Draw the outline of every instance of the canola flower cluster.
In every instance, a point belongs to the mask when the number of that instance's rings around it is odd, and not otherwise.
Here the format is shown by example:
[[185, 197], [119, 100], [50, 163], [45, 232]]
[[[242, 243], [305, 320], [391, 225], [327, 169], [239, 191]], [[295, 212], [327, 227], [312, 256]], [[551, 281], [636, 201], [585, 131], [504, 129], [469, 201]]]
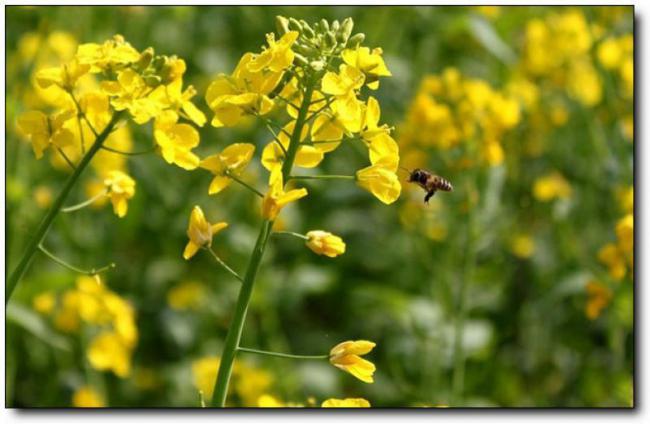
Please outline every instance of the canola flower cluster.
[[121, 378], [128, 378], [131, 374], [133, 353], [138, 340], [138, 333], [135, 310], [128, 302], [105, 286], [98, 277], [81, 276], [76, 279], [76, 286], [57, 295], [49, 291], [37, 295], [33, 301], [33, 306], [36, 311], [50, 318], [55, 328], [67, 334], [92, 334], [85, 351], [86, 358], [93, 369], [100, 371], [108, 371]]
[[[247, 117], [256, 117], [265, 124], [272, 138], [262, 150], [259, 160], [269, 174], [266, 192], [262, 192], [246, 181], [245, 168], [255, 158], [256, 145], [240, 141], [225, 147], [218, 153], [203, 158], [197, 166], [211, 172], [212, 180], [208, 189], [208, 195], [216, 195], [235, 182], [261, 198], [261, 213], [264, 223], [246, 275], [242, 277], [223, 262], [211, 248], [213, 237], [229, 225], [225, 222], [211, 223], [198, 205], [191, 212], [187, 233], [189, 240], [183, 253], [184, 259], [190, 259], [201, 249], [209, 250], [220, 265], [244, 284], [225, 344], [214, 393], [207, 390], [214, 403], [223, 405], [234, 361], [257, 268], [275, 221], [284, 207], [307, 196], [308, 189], [292, 185], [295, 180], [338, 178], [352, 180], [386, 204], [392, 204], [401, 194], [401, 186], [396, 173], [399, 162], [399, 149], [388, 125], [380, 123], [380, 103], [372, 96], [362, 99], [363, 89], [378, 90], [381, 78], [391, 75], [383, 59], [381, 49], [362, 46], [363, 34], [352, 34], [353, 24], [351, 18], [330, 23], [324, 20], [313, 25], [290, 18], [278, 17], [276, 21], [278, 34], [266, 34], [267, 44], [260, 53], [244, 53], [232, 74], [220, 74], [210, 84], [204, 97], [212, 113], [211, 125], [218, 128], [235, 126]], [[357, 171], [354, 175], [337, 176], [321, 175], [294, 175], [294, 168], [313, 169], [344, 143], [359, 142], [367, 148], [370, 165]], [[374, 364], [360, 357], [374, 348], [374, 343], [362, 340], [344, 342], [333, 348], [329, 355], [330, 363], [367, 383], [373, 382]], [[287, 231], [277, 232], [302, 238], [307, 247], [317, 254], [334, 258], [344, 253], [346, 246], [342, 238], [325, 230], [310, 230], [305, 235]], [[277, 116], [284, 111], [285, 121], [279, 123]]]

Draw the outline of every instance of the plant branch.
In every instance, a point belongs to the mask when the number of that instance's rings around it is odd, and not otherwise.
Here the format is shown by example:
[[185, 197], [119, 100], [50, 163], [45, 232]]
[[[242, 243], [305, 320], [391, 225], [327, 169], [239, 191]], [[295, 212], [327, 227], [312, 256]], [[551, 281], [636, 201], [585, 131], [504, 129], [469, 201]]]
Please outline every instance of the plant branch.
[[214, 258], [221, 266], [238, 280], [243, 283], [243, 278], [235, 271], [226, 264], [214, 251], [211, 247], [205, 247], [205, 249], [211, 253]]
[[240, 347], [236, 350], [243, 352], [250, 353], [267, 356], [295, 359], [320, 360], [328, 359], [330, 355], [299, 355], [268, 351], [261, 350], [249, 348]]

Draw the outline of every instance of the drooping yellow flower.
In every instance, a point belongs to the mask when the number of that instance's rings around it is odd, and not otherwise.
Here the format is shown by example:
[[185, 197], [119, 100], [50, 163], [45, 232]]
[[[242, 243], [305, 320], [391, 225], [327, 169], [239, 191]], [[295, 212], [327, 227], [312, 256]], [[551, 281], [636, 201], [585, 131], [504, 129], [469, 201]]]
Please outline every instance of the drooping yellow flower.
[[338, 96], [346, 96], [350, 93], [362, 87], [365, 80], [365, 76], [361, 70], [355, 67], [344, 64], [341, 64], [338, 73], [336, 73], [329, 71], [323, 76], [321, 84], [321, 90], [323, 93]]
[[286, 192], [284, 192], [282, 175], [279, 169], [277, 169], [271, 172], [271, 182], [268, 190], [262, 201], [262, 215], [264, 219], [273, 220], [277, 217], [281, 209], [290, 203], [307, 196], [308, 192], [306, 188], [292, 189]]
[[361, 398], [351, 398], [339, 399], [331, 398], [322, 402], [321, 407], [326, 408], [368, 408], [372, 405], [365, 399]]
[[314, 252], [320, 255], [324, 255], [330, 257], [335, 257], [344, 253], [345, 251], [346, 245], [340, 237], [336, 236], [329, 232], [318, 230], [308, 231], [306, 235], [308, 238], [306, 245]]
[[382, 202], [385, 204], [391, 204], [399, 198], [401, 191], [401, 185], [396, 174], [388, 168], [380, 163], [359, 170], [356, 174], [357, 184], [361, 187], [370, 192]]
[[231, 184], [232, 180], [229, 175], [238, 176], [248, 164], [251, 160], [254, 154], [255, 146], [249, 143], [236, 143], [228, 146], [221, 153], [207, 157], [201, 161], [200, 167], [208, 170], [215, 175], [209, 187], [209, 194], [217, 194]]
[[72, 406], [78, 408], [101, 408], [106, 407], [105, 402], [100, 394], [91, 387], [86, 385], [81, 387], [74, 392], [72, 399]]
[[233, 126], [237, 124], [243, 116], [256, 113], [262, 115], [266, 114], [272, 110], [274, 103], [268, 96], [281, 80], [283, 72], [251, 72], [248, 66], [255, 56], [251, 53], [247, 53], [241, 59], [232, 75], [220, 74], [210, 85], [206, 93], [206, 101], [214, 114], [211, 124], [215, 127]]
[[109, 370], [119, 377], [124, 378], [130, 376], [131, 364], [131, 355], [130, 348], [126, 345], [121, 337], [117, 333], [105, 331], [96, 336], [90, 343], [87, 350], [87, 357], [92, 367], [100, 371]]
[[39, 111], [29, 111], [24, 113], [18, 117], [18, 125], [21, 131], [29, 136], [35, 156], [38, 160], [43, 156], [43, 152], [52, 145], [58, 148], [63, 148], [74, 143], [74, 138], [73, 133], [63, 125], [75, 115], [72, 110], [65, 110], [49, 116]]
[[281, 72], [288, 68], [293, 62], [295, 53], [290, 49], [300, 34], [296, 31], [289, 31], [282, 36], [276, 43], [274, 34], [270, 33], [266, 35], [268, 46], [262, 53], [254, 56], [248, 65], [248, 69], [252, 72], [259, 72], [265, 70], [269, 70], [273, 72]]
[[220, 358], [215, 356], [211, 357], [203, 357], [192, 362], [192, 366], [193, 383], [196, 389], [203, 393], [204, 399], [211, 399], [212, 397], [215, 383], [220, 363]]
[[376, 368], [373, 363], [360, 357], [367, 354], [374, 348], [376, 344], [372, 342], [364, 340], [357, 340], [355, 341], [345, 341], [333, 347], [330, 352], [330, 363], [340, 369], [344, 370], [360, 380], [367, 383], [374, 383], [373, 376]]
[[110, 171], [104, 180], [104, 184], [108, 191], [108, 195], [112, 203], [114, 212], [120, 218], [124, 217], [127, 213], [128, 205], [127, 201], [133, 197], [135, 193], [135, 180], [125, 173], [120, 171]]
[[199, 206], [195, 206], [192, 211], [189, 222], [187, 233], [189, 240], [183, 254], [184, 259], [188, 260], [195, 255], [199, 248], [206, 246], [210, 248], [213, 236], [228, 226], [227, 222], [221, 222], [214, 224], [209, 223], [205, 218], [203, 211]]
[[195, 128], [188, 124], [177, 124], [178, 116], [174, 111], [167, 110], [157, 116], [154, 127], [154, 137], [156, 142], [161, 149], [162, 155], [166, 162], [177, 165], [182, 168], [188, 170], [192, 170], [198, 167], [200, 160], [191, 150], [200, 143], [199, 133]]
[[368, 47], [363, 47], [359, 46], [356, 50], [347, 49], [342, 52], [342, 57], [345, 63], [361, 71], [365, 76], [366, 85], [371, 89], [376, 90], [379, 86], [379, 77], [386, 76], [386, 77], [393, 76], [386, 66], [382, 56], [383, 52], [381, 48], [376, 48], [371, 51]]

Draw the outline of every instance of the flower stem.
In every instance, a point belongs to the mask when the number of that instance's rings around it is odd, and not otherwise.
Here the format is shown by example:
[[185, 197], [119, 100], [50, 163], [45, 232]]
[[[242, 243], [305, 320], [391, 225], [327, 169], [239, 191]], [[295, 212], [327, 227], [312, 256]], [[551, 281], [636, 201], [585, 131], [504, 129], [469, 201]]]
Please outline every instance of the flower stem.
[[132, 156], [143, 155], [155, 152], [156, 151], [156, 147], [151, 148], [143, 151], [131, 152], [124, 151], [112, 148], [108, 146], [102, 146], [101, 148], [104, 150], [114, 153], [128, 156]]
[[324, 359], [328, 359], [330, 355], [299, 355], [268, 351], [260, 350], [256, 349], [239, 347], [237, 350], [243, 352], [276, 357], [295, 359], [319, 360]]
[[290, 178], [288, 179], [299, 179], [303, 180], [320, 179], [340, 179], [353, 180], [357, 177], [349, 175], [292, 175], [288, 177]]
[[108, 270], [116, 267], [115, 263], [111, 263], [105, 266], [98, 268], [97, 269], [93, 268], [89, 270], [85, 270], [72, 265], [68, 263], [62, 259], [56, 256], [45, 248], [42, 244], [39, 244], [38, 249], [47, 256], [51, 259], [58, 264], [75, 272], [86, 275], [93, 276]]
[[243, 283], [243, 278], [235, 271], [226, 264], [214, 251], [211, 247], [206, 247], [205, 249], [210, 252], [216, 261], [226, 270], [238, 280]]
[[62, 208], [61, 207], [61, 212], [67, 213], [76, 211], [84, 208], [88, 206], [103, 197], [104, 197], [108, 194], [108, 190], [104, 190], [98, 194], [78, 204]]
[[226, 172], [226, 176], [243, 186], [254, 193], [258, 196], [260, 197], [264, 197], [265, 196], [261, 192], [242, 180], [241, 179], [230, 172]]
[[[224, 407], [226, 400], [229, 382], [235, 357], [239, 346], [248, 308], [252, 294], [256, 276], [269, 238], [272, 231], [274, 221], [263, 220], [255, 246], [240, 290], [231, 324], [227, 333], [222, 352], [221, 359], [211, 404], [215, 407]], [[291, 172], [294, 160], [300, 144], [300, 138], [306, 119], [314, 87], [314, 82], [307, 85], [293, 132], [290, 138], [290, 144], [282, 168], [283, 180], [286, 184], [287, 178]]]
[[306, 236], [305, 235], [294, 232], [288, 231], [274, 231], [273, 234], [284, 235], [289, 235], [306, 240], [308, 240], [310, 239]]
[[111, 120], [100, 134], [98, 135], [93, 144], [83, 157], [66, 183], [59, 195], [55, 200], [29, 242], [23, 256], [14, 270], [6, 280], [5, 300], [7, 304], [17, 284], [21, 279], [38, 247], [64, 203], [72, 188], [78, 180], [80, 176], [109, 135], [115, 125], [122, 116], [122, 112], [118, 112], [113, 115]]

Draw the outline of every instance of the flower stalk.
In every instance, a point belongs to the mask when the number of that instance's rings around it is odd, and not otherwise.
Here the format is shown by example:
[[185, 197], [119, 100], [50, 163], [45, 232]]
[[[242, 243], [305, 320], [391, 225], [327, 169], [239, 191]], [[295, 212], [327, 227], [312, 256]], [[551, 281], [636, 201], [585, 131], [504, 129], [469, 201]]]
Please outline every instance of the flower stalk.
[[[248, 308], [252, 294], [257, 273], [259, 269], [268, 240], [271, 234], [274, 221], [265, 219], [262, 223], [258, 236], [237, 300], [233, 317], [225, 340], [211, 404], [215, 407], [224, 407], [226, 400], [229, 382], [231, 375], [234, 361], [239, 345]], [[300, 137], [305, 124], [314, 88], [314, 83], [310, 81], [305, 88], [305, 92], [290, 141], [282, 168], [283, 181], [287, 182], [300, 144]]]
[[269, 351], [255, 349], [249, 348], [240, 347], [236, 350], [247, 353], [251, 353], [260, 355], [293, 359], [318, 360], [328, 359], [330, 355], [300, 355]]
[[81, 175], [111, 133], [114, 127], [122, 116], [122, 112], [116, 112], [112, 117], [110, 121], [101, 133], [99, 133], [93, 144], [82, 158], [48, 211], [34, 234], [17, 266], [7, 279], [5, 293], [5, 305], [9, 301], [14, 291], [16, 286], [21, 279], [29, 264], [33, 256], [38, 249], [48, 230], [61, 209], [70, 192], [75, 185]]

